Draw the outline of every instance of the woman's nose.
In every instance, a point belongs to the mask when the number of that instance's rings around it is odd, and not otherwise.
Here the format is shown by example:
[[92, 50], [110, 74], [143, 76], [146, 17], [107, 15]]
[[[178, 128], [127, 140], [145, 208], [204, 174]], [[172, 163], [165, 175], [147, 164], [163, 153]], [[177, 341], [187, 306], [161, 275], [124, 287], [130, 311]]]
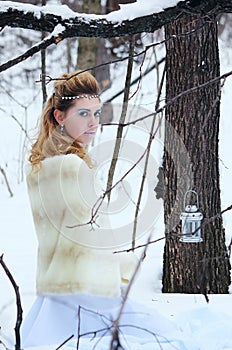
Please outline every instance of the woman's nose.
[[92, 125], [97, 125], [98, 123], [98, 118], [96, 118], [93, 112], [91, 112], [90, 117], [89, 125], [94, 126]]

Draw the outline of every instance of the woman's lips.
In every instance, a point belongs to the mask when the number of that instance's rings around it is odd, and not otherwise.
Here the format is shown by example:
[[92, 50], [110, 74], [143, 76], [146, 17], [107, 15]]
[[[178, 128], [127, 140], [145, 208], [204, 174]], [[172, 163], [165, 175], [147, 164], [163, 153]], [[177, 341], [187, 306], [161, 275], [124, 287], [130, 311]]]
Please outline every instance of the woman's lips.
[[90, 135], [94, 135], [96, 133], [92, 131], [88, 131], [83, 134]]

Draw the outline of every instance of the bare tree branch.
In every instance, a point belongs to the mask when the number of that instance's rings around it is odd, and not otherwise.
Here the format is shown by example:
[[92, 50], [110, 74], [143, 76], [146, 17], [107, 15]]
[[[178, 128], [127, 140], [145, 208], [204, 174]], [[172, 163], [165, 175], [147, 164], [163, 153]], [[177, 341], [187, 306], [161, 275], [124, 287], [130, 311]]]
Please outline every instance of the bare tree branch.
[[2, 345], [3, 346], [5, 350], [9, 350], [8, 349], [5, 343], [0, 340], [0, 345]]
[[[26, 138], [29, 139], [29, 136], [27, 131], [24, 127], [19, 121], [13, 114], [10, 114], [10, 116], [19, 126], [22, 131], [25, 135]], [[1, 107], [0, 110], [4, 111], [3, 110]]]
[[232, 236], [229, 244], [228, 247], [228, 251], [229, 259], [231, 257], [232, 243]]
[[[139, 259], [134, 271], [127, 288], [124, 296], [123, 299], [121, 306], [119, 310], [118, 315], [113, 324], [113, 332], [110, 346], [110, 350], [118, 349], [116, 348], [118, 347], [114, 347], [114, 342], [120, 346], [119, 333], [119, 323], [129, 294], [133, 284], [136, 276], [138, 272], [140, 267], [143, 260], [146, 255], [146, 251], [147, 251], [152, 234], [152, 231], [149, 236], [146, 244], [145, 244], [143, 252]], [[120, 347], [117, 348], [120, 349]]]
[[[157, 62], [144, 71], [140, 76], [136, 78], [131, 82], [130, 86], [132, 86], [137, 83], [137, 82], [148, 74], [156, 68], [157, 66], [165, 61], [165, 58], [163, 58]], [[118, 92], [114, 95], [105, 101], [104, 103], [108, 103], [113, 101], [113, 100], [119, 96], [124, 92], [124, 88]]]
[[70, 340], [75, 336], [73, 334], [69, 337], [56, 348], [55, 350], [58, 350], [63, 346]]
[[[53, 78], [47, 75], [46, 78], [46, 84], [50, 83], [51, 81], [64, 80], [69, 80], [73, 78], [75, 76], [87, 71], [92, 71], [102, 67], [106, 65], [115, 64], [113, 63], [123, 62], [132, 58], [135, 58], [141, 56], [141, 55], [146, 56], [148, 50], [155, 47], [165, 43], [171, 40], [175, 39], [179, 37], [185, 37], [189, 35], [192, 35], [197, 31], [202, 29], [203, 25], [202, 25], [192, 30], [188, 31], [174, 35], [159, 41], [145, 46], [145, 48], [141, 51], [137, 53], [129, 54], [129, 56], [125, 56], [125, 57], [112, 60], [84, 69], [77, 73], [76, 73], [68, 78], [63, 78], [57, 77], [59, 78]], [[141, 76], [140, 76], [132, 83], [137, 83], [141, 78]], [[35, 82], [42, 82], [42, 79], [39, 80]], [[147, 73], [142, 75], [145, 75], [150, 72], [148, 71]], [[163, 57], [163, 61], [165, 60]], [[162, 63], [161, 61], [158, 63]], [[109, 102], [111, 101], [106, 101]]]
[[78, 322], [77, 337], [77, 343], [76, 348], [77, 350], [79, 349], [80, 339], [80, 327], [81, 319], [80, 315], [81, 311], [81, 307], [79, 304], [78, 309]]
[[21, 350], [20, 328], [21, 327], [23, 310], [22, 309], [21, 300], [19, 290], [19, 288], [16, 283], [13, 277], [3, 260], [3, 255], [1, 255], [0, 258], [0, 264], [3, 268], [13, 287], [15, 292], [16, 298], [17, 311], [17, 315], [15, 329], [15, 335], [16, 339], [15, 350]]
[[[43, 100], [42, 106], [44, 106], [47, 99], [46, 83], [45, 79], [46, 73], [46, 48], [42, 48], [44, 49], [41, 49], [41, 70], [42, 84], [41, 84]], [[46, 37], [46, 36], [45, 32], [42, 32], [41, 34], [41, 38], [43, 41]], [[42, 0], [42, 6], [45, 6], [46, 4], [46, 0]]]
[[[223, 210], [219, 213], [209, 218], [206, 218], [200, 227], [199, 227], [193, 232], [191, 232], [191, 234], [194, 234], [199, 230], [211, 222], [212, 222], [218, 218], [221, 218], [224, 213], [228, 211], [232, 210], [232, 205], [230, 205], [230, 206]], [[167, 238], [164, 236], [154, 240], [151, 240], [147, 243], [139, 245], [134, 248], [130, 248], [114, 252], [115, 254], [117, 253], [130, 252], [136, 249], [142, 248], [149, 244], [153, 244], [165, 239]], [[171, 232], [170, 235], [175, 236], [181, 237], [184, 236], [189, 235], [190, 233], [180, 234], [178, 233]], [[228, 250], [230, 250], [232, 245], [232, 237], [229, 245]]]
[[[48, 47], [53, 44], [57, 44], [65, 38], [65, 28], [59, 25], [55, 29], [53, 33], [46, 38], [41, 42], [36, 44], [31, 48], [22, 54], [15, 58], [7, 62], [0, 65], [0, 72], [8, 69], [27, 59], [40, 51], [44, 50]], [[106, 65], [113, 64], [113, 63], [122, 62], [131, 58], [132, 57], [134, 58], [143, 55], [145, 56], [148, 50], [164, 43], [177, 37], [183, 37], [181, 36], [192, 35], [196, 31], [201, 30], [201, 25], [200, 27], [190, 31], [173, 36], [171, 36], [167, 39], [162, 40], [160, 41], [146, 46], [145, 49], [138, 53], [132, 55], [102, 63], [93, 67], [88, 68], [81, 71], [83, 72], [97, 69]], [[61, 80], [61, 78], [52, 78], [47, 75], [41, 75], [40, 80], [36, 81], [42, 83], [47, 84], [55, 80]], [[72, 77], [65, 79], [71, 79]]]
[[[154, 129], [156, 120], [156, 114], [154, 114], [154, 115], [151, 126], [149, 139], [146, 147], [147, 151], [145, 158], [145, 162], [143, 174], [141, 184], [140, 186], [138, 200], [137, 200], [135, 213], [133, 229], [132, 240], [132, 248], [136, 247], [135, 246], [135, 243], [137, 230], [137, 226], [140, 207], [141, 202], [144, 188], [145, 182], [149, 160], [152, 143], [157, 132], [160, 127], [162, 118], [159, 122], [156, 130], [154, 133]], [[159, 106], [161, 93], [163, 87], [166, 67], [164, 67], [162, 78], [160, 84], [158, 91], [158, 94], [155, 106], [155, 110], [157, 110]]]
[[13, 193], [10, 187], [9, 182], [5, 171], [0, 165], [0, 173], [3, 175], [7, 188], [11, 198], [12, 196], [13, 198]]
[[[49, 6], [45, 6], [39, 7], [31, 4], [19, 3], [15, 4], [10, 1], [0, 1], [0, 27], [4, 28], [6, 26], [17, 27], [52, 33], [41, 42], [35, 45], [25, 52], [17, 57], [6, 62], [0, 65], [0, 72], [8, 69], [32, 56], [39, 51], [44, 50], [49, 46], [53, 44], [57, 44], [65, 38], [82, 36], [87, 37], [108, 37], [125, 35], [143, 32], [152, 32], [160, 28], [164, 25], [171, 22], [186, 12], [197, 13], [202, 15], [206, 15], [210, 13], [232, 12], [232, 0], [228, 0], [220, 1], [220, 5], [216, 0], [211, 1], [183, 1], [178, 3], [176, 7], [168, 8], [159, 13], [155, 13], [149, 16], [139, 17], [132, 20], [126, 20], [119, 22], [110, 22], [107, 18], [100, 15], [95, 15], [94, 19], [89, 15], [82, 15], [69, 11], [73, 16], [65, 18], [55, 13], [49, 13]], [[134, 56], [135, 57], [142, 54], [146, 54], [147, 46], [145, 50]], [[104, 63], [98, 66], [114, 63], [113, 61]], [[162, 44], [163, 41], [154, 45]], [[122, 61], [129, 58], [119, 59]]]
[[[127, 72], [125, 84], [125, 88], [123, 101], [123, 105], [119, 122], [124, 124], [125, 120], [128, 106], [129, 95], [130, 91], [131, 78], [133, 65], [133, 61], [132, 57], [134, 49], [134, 38], [133, 36], [130, 40], [130, 58], [128, 61]], [[111, 191], [108, 191], [111, 187], [112, 187], [113, 179], [115, 171], [119, 153], [121, 145], [122, 139], [123, 128], [120, 124], [117, 130], [116, 140], [112, 158], [108, 174], [108, 177], [106, 190], [108, 193], [108, 201], [110, 201], [110, 199]]]
[[4, 71], [21, 62], [34, 55], [35, 53], [40, 52], [40, 51], [45, 49], [52, 44], [58, 44], [64, 37], [61, 29], [61, 32], [55, 35], [51, 35], [40, 42], [33, 46], [28, 50], [22, 54], [15, 58], [4, 63], [0, 65], [0, 72]]
[[[114, 329], [114, 321], [110, 318], [105, 315], [93, 310], [80, 306], [80, 311], [83, 310], [92, 313], [93, 315], [100, 316], [102, 319], [103, 323], [105, 323], [105, 327], [94, 330], [90, 330], [86, 332], [79, 334], [79, 338], [86, 337], [90, 339], [89, 336], [92, 335], [91, 342], [94, 338], [96, 341], [91, 349], [91, 350], [95, 350], [100, 342], [101, 342], [102, 338], [107, 335], [107, 333], [112, 332]], [[126, 334], [123, 333], [123, 328], [129, 327], [132, 328], [138, 329], [144, 331], [144, 333], [147, 333], [154, 336], [156, 343], [161, 344], [159, 339], [163, 339], [167, 341], [167, 342], [170, 341], [166, 337], [156, 333], [144, 327], [138, 326], [140, 325], [135, 325], [123, 323], [118, 326], [118, 333], [116, 332], [118, 335], [114, 337], [115, 343], [114, 342], [115, 347], [113, 348], [114, 350], [119, 349], [121, 349], [116, 347], [119, 345], [121, 346], [119, 338], [119, 335], [124, 336], [126, 340]], [[135, 315], [140, 314], [140, 311], [139, 313], [135, 313]], [[78, 319], [79, 321], [79, 317], [78, 315]], [[96, 340], [97, 335], [98, 337]]]
[[[90, 15], [72, 12], [66, 5], [60, 6], [60, 13], [52, 13], [48, 6], [39, 7], [31, 4], [19, 3], [14, 4], [12, 1], [0, 1], [0, 27], [4, 28], [6, 26], [30, 29], [43, 32], [44, 31], [51, 33], [59, 23], [66, 28], [64, 35], [66, 37], [99, 37], [106, 38], [118, 36], [132, 35], [137, 33], [148, 32], [152, 32], [173, 21], [181, 16], [185, 13], [198, 14], [202, 15], [212, 13], [216, 14], [228, 12], [232, 12], [232, 0], [220, 0], [222, 1], [213, 0], [203, 1], [189, 0], [179, 2], [176, 6], [167, 8], [157, 13], [153, 13], [149, 15], [135, 18], [130, 20], [126, 19], [121, 21], [111, 21], [109, 16], [95, 15], [94, 17]], [[62, 13], [67, 13], [69, 9], [70, 15], [65, 17]]]

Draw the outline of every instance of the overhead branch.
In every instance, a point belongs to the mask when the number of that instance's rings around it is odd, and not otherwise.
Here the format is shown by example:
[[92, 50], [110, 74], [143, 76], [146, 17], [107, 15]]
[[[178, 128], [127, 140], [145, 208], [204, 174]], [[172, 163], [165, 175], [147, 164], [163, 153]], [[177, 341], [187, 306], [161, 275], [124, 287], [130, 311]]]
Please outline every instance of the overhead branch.
[[0, 72], [1, 72], [23, 61], [32, 56], [36, 53], [47, 48], [49, 46], [53, 44], [58, 44], [64, 37], [62, 31], [61, 32], [57, 34], [51, 35], [35, 45], [22, 54], [0, 65]]
[[[63, 34], [65, 38], [72, 37], [98, 37], [105, 38], [129, 35], [145, 32], [153, 32], [165, 25], [179, 18], [186, 13], [202, 15], [217, 14], [228, 12], [232, 12], [232, 0], [221, 0], [220, 2], [216, 0], [201, 1], [193, 0], [185, 1], [180, 1], [176, 6], [167, 8], [159, 12], [150, 14], [146, 16], [138, 17], [130, 20], [126, 19], [119, 21], [113, 21], [112, 12], [110, 15], [96, 15], [75, 13], [65, 5], [59, 6], [60, 10], [53, 13], [49, 6], [45, 6], [39, 7], [35, 5], [22, 3], [15, 3], [11, 1], [0, 1], [0, 27], [9, 26], [13, 28], [18, 28], [31, 29], [36, 31], [52, 33], [55, 27], [59, 24], [66, 28]], [[62, 16], [64, 13], [69, 15]]]

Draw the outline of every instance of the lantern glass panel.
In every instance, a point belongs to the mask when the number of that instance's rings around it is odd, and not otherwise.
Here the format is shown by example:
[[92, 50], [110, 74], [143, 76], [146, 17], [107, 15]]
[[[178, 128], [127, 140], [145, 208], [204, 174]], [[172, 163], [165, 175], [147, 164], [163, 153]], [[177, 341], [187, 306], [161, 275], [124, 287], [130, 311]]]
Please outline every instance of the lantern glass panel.
[[201, 227], [200, 229], [201, 224], [202, 214], [200, 213], [183, 213], [181, 217], [182, 221], [182, 234], [181, 241], [184, 242], [200, 242], [202, 241], [201, 234]]
[[[183, 242], [202, 242], [203, 240], [201, 237], [201, 221], [204, 215], [200, 212], [198, 212], [199, 203], [198, 202], [198, 196], [196, 192], [192, 190], [190, 190], [186, 192], [184, 202], [184, 206], [185, 210], [180, 216], [182, 223], [181, 222], [182, 235], [180, 239]], [[186, 205], [187, 199], [187, 194], [189, 193], [193, 193], [196, 197], [196, 204], [192, 205], [190, 204]]]

